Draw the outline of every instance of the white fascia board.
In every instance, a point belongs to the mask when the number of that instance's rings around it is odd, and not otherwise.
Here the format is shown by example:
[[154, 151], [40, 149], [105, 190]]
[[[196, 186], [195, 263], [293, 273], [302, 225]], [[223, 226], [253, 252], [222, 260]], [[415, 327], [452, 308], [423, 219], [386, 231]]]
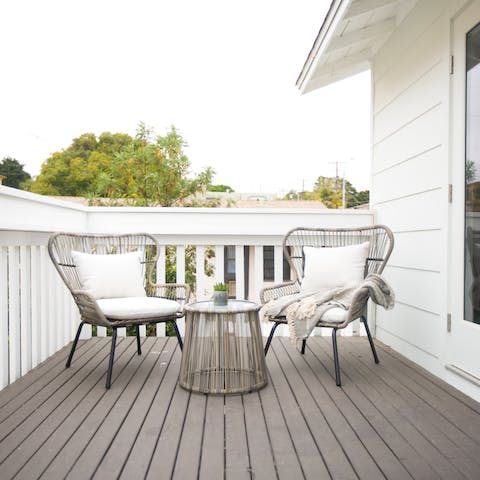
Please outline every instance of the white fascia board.
[[301, 93], [305, 93], [305, 89], [316, 68], [321, 57], [327, 48], [332, 38], [339, 23], [353, 0], [333, 0], [329, 10], [322, 25], [312, 48], [297, 80], [296, 84]]

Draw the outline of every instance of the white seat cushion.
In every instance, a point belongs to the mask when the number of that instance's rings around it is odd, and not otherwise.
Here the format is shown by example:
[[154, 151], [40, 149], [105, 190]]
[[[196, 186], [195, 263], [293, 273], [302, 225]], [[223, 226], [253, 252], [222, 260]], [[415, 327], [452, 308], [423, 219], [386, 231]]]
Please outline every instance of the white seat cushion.
[[325, 312], [320, 320], [324, 322], [342, 323], [346, 318], [347, 314], [347, 310], [344, 309], [340, 307], [333, 307]]
[[143, 256], [141, 251], [137, 251], [121, 254], [89, 254], [81, 252], [71, 251], [72, 257], [77, 267], [79, 279], [82, 285], [82, 289], [97, 299], [106, 298], [129, 297], [137, 297], [146, 296], [145, 290], [143, 284], [142, 266], [141, 261]]
[[125, 298], [107, 298], [97, 300], [98, 305], [107, 318], [119, 320], [144, 319], [172, 316], [181, 311], [181, 306], [178, 302], [164, 298], [152, 297], [127, 297]]

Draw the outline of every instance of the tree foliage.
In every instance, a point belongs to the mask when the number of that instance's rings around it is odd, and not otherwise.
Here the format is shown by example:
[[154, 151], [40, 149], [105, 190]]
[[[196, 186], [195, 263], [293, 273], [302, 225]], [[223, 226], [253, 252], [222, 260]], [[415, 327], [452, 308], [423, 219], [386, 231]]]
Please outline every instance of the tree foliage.
[[[290, 191], [285, 198], [294, 199], [313, 200], [320, 201], [325, 204], [328, 208], [342, 208], [343, 190], [343, 179], [338, 177], [331, 177], [319, 176], [311, 192], [300, 192]], [[359, 191], [347, 180], [345, 180], [345, 193], [346, 207], [355, 207], [369, 202], [369, 190]]]
[[108, 199], [110, 204], [129, 204], [139, 206], [166, 206], [187, 205], [189, 196], [198, 192], [204, 192], [211, 183], [214, 173], [211, 168], [207, 168], [192, 178], [188, 178], [190, 163], [184, 152], [187, 143], [173, 125], [164, 136], [156, 135], [152, 129], [141, 123], [134, 138], [126, 134], [105, 132], [97, 138], [93, 133], [86, 133], [75, 139], [67, 149], [54, 153], [42, 166], [41, 172], [32, 186], [31, 190], [37, 193], [51, 195], [82, 196], [90, 198], [93, 203], [101, 203], [101, 199]]
[[9, 157], [4, 157], [0, 163], [0, 175], [4, 176], [3, 185], [8, 186], [13, 188], [22, 189], [27, 186], [31, 179], [31, 175], [24, 170], [24, 165], [20, 164], [16, 159]]
[[188, 178], [190, 163], [183, 149], [188, 145], [173, 125], [165, 136], [155, 135], [153, 131], [141, 123], [135, 138], [118, 154], [114, 158], [109, 176], [103, 178], [101, 195], [111, 198], [124, 198], [133, 200], [136, 205], [159, 205], [166, 206], [185, 205], [187, 198], [197, 192], [206, 190], [212, 180], [214, 173], [211, 168], [207, 168], [192, 179]]
[[217, 184], [215, 185], [209, 185], [208, 187], [208, 191], [213, 192], [220, 192], [233, 193], [234, 191], [234, 189], [227, 185], [221, 184]]
[[86, 133], [74, 139], [71, 145], [62, 151], [53, 153], [43, 164], [40, 173], [32, 185], [31, 190], [36, 193], [48, 195], [79, 196], [96, 196], [101, 189], [102, 182], [105, 176], [108, 176], [115, 155], [121, 151], [132, 142], [132, 138], [129, 134], [104, 132], [98, 138], [92, 133]]

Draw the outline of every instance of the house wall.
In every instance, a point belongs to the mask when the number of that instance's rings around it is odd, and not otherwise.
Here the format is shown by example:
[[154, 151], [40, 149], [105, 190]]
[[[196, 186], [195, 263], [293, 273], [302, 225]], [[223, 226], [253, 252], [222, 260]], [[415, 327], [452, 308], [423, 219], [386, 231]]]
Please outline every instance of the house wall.
[[396, 290], [396, 307], [391, 313], [379, 309], [377, 313], [376, 336], [406, 356], [445, 379], [444, 359], [447, 337], [448, 288], [449, 149], [450, 97], [450, 39], [451, 19], [467, 1], [463, 0], [421, 0], [374, 58], [372, 66], [373, 95], [372, 100], [372, 207], [377, 213], [377, 221], [391, 227], [395, 234], [396, 245], [385, 274]]

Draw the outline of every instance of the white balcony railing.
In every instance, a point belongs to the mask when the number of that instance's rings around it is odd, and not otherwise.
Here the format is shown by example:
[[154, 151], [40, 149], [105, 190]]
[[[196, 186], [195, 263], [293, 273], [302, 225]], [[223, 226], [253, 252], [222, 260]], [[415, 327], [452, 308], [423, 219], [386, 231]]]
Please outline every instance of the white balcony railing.
[[[274, 246], [274, 282], [283, 281], [283, 258], [281, 246], [283, 235], [290, 229], [297, 226], [355, 226], [374, 224], [373, 212], [366, 210], [262, 209], [199, 209], [104, 207], [85, 207], [0, 186], [0, 389], [11, 383], [70, 342], [73, 338], [78, 322], [78, 313], [69, 293], [51, 264], [46, 248], [49, 236], [56, 231], [88, 232], [95, 233], [148, 232], [156, 235], [162, 245], [159, 263], [160, 281], [165, 274], [165, 246], [173, 246], [176, 250], [177, 282], [185, 281], [185, 253], [187, 245], [194, 245], [196, 253], [196, 299], [209, 298], [212, 282], [224, 280], [224, 246], [235, 246], [235, 272], [236, 296], [257, 301], [259, 292], [264, 284], [263, 246]], [[213, 247], [215, 251], [215, 274], [211, 279], [204, 274], [205, 247]], [[158, 325], [157, 335], [164, 335], [163, 325]], [[97, 335], [106, 336], [105, 328], [98, 328]], [[84, 329], [88, 338], [92, 330]], [[248, 261], [244, 254], [248, 250]]]

